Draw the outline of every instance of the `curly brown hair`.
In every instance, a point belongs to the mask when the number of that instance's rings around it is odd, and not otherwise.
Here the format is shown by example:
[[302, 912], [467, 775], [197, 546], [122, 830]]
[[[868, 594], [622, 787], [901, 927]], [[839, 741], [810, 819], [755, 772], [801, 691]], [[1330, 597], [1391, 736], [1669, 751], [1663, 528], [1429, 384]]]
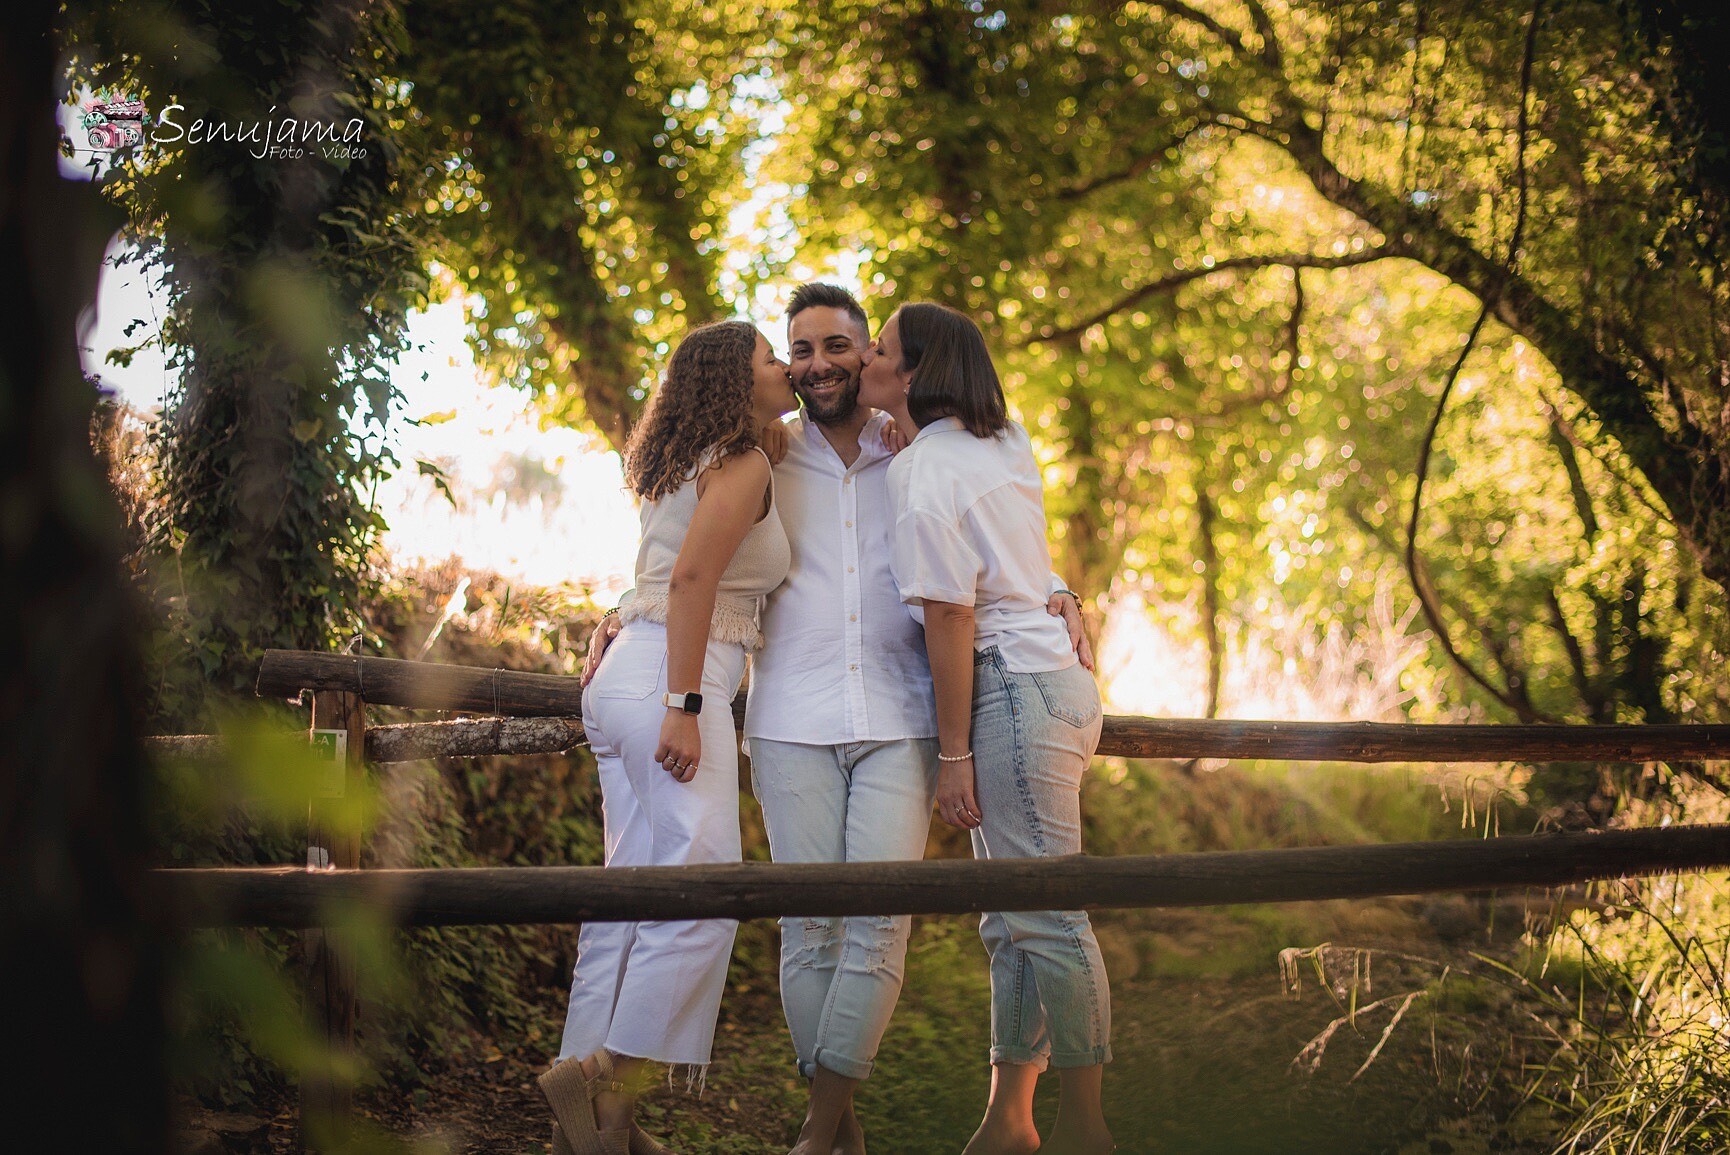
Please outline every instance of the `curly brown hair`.
[[664, 377], [632, 433], [624, 455], [626, 480], [631, 489], [643, 499], [657, 500], [693, 479], [706, 452], [713, 449], [715, 463], [758, 445], [758, 432], [753, 415], [754, 360], [759, 334], [754, 324], [741, 321], [720, 321], [691, 330], [673, 352]]

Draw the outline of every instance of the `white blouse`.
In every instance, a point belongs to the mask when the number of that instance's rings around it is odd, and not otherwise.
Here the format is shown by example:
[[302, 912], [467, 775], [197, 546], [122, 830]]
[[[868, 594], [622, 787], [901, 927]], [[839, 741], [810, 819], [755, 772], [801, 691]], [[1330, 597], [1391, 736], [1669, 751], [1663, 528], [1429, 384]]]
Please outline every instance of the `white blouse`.
[[1026, 673], [1062, 670], [1077, 662], [1063, 619], [1047, 612], [1051, 573], [1041, 477], [1027, 432], [1015, 422], [993, 438], [974, 437], [956, 417], [927, 424], [890, 465], [887, 479], [896, 517], [891, 564], [901, 598], [922, 625], [924, 600], [973, 606], [975, 615], [975, 650], [997, 646], [1011, 672]]

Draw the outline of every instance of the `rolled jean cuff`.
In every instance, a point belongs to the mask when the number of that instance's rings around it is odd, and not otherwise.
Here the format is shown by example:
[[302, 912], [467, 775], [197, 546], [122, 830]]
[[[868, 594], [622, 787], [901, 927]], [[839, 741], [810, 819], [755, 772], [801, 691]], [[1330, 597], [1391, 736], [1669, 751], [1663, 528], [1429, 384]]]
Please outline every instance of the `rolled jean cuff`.
[[1036, 1052], [1027, 1047], [999, 1045], [991, 1048], [989, 1061], [993, 1064], [1033, 1065], [1041, 1072], [1051, 1069], [1064, 1069], [1100, 1065], [1112, 1061], [1112, 1053], [1108, 1044], [1083, 1051], [1071, 1052]]
[[798, 1067], [801, 1075], [807, 1079], [815, 1078], [818, 1066], [849, 1079], [862, 1080], [868, 1078], [874, 1067], [874, 1062], [855, 1059], [844, 1055], [832, 1049], [818, 1047], [814, 1061], [799, 1060]]
[[1050, 1057], [1048, 1052], [1034, 1050], [1025, 1046], [1003, 1045], [995, 1045], [990, 1048], [989, 1059], [991, 1064], [1031, 1065], [1042, 1072], [1050, 1066]]
[[1112, 1058], [1109, 1043], [1086, 1050], [1073, 1052], [1052, 1052], [1049, 1058], [1049, 1066], [1054, 1069], [1065, 1069], [1098, 1065], [1110, 1062]]

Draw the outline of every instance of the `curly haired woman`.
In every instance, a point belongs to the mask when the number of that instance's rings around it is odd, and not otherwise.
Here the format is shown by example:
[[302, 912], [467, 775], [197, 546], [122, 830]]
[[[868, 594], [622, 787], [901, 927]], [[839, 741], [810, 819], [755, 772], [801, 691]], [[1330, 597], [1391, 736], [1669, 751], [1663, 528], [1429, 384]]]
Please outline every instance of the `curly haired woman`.
[[[759, 431], [796, 405], [786, 366], [752, 324], [729, 320], [695, 329], [680, 343], [625, 452], [626, 482], [643, 501], [635, 596], [619, 613], [625, 624], [584, 693], [583, 712], [602, 787], [607, 867], [736, 862], [741, 859], [737, 753], [731, 704], [759, 635], [760, 602], [789, 572], [790, 548], [776, 508], [769, 460], [759, 444]], [[688, 1067], [695, 1078], [708, 1061], [737, 923], [711, 920], [590, 923], [583, 926], [559, 1060], [539, 1081], [555, 1115], [554, 1151], [584, 1155], [643, 1155], [666, 1150], [634, 1125], [635, 1097], [647, 1062]]]

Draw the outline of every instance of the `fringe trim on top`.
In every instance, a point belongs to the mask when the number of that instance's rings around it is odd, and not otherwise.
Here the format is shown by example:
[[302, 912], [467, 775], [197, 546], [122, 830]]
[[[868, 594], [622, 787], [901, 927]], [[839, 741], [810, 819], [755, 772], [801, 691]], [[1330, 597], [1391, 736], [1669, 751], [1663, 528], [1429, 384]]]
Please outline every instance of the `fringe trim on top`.
[[[710, 639], [740, 645], [748, 651], [759, 649], [762, 643], [757, 600], [745, 603], [718, 595], [711, 620]], [[663, 587], [638, 587], [631, 598], [619, 608], [620, 621], [645, 620], [666, 624], [668, 608], [668, 590]]]

